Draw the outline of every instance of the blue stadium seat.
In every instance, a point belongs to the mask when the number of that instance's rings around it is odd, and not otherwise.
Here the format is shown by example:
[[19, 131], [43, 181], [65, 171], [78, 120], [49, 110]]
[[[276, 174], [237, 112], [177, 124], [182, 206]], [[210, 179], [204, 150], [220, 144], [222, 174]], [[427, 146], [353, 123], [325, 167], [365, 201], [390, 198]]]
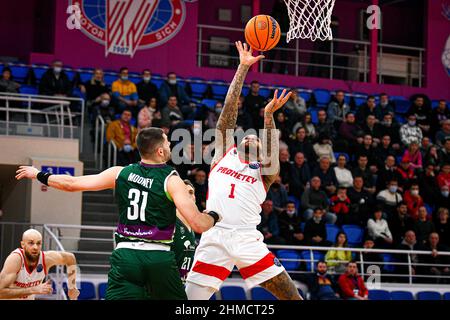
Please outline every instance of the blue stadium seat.
[[338, 226], [331, 224], [327, 224], [326, 226], [327, 236], [327, 240], [333, 243], [335, 243], [336, 237], [339, 232], [340, 232], [340, 228]]
[[39, 67], [34, 67], [33, 70], [37, 80], [40, 80], [45, 72], [49, 69], [41, 66], [37, 66]]
[[294, 250], [278, 250], [277, 255], [277, 257], [285, 268], [285, 269], [289, 271], [298, 270], [298, 269], [300, 265], [300, 261], [287, 261], [283, 260], [286, 259], [299, 260], [301, 257], [298, 251]]
[[208, 84], [202, 83], [190, 83], [190, 85], [192, 92], [192, 97], [196, 98], [201, 99], [203, 98], [207, 90], [208, 86]]
[[70, 81], [73, 81], [74, 77], [76, 72], [72, 70], [64, 70]]
[[389, 97], [391, 101], [392, 100], [407, 101], [409, 100], [403, 96], [396, 96], [394, 95]]
[[275, 296], [273, 296], [270, 292], [265, 289], [261, 287], [255, 287], [251, 289], [251, 296], [252, 300], [277, 300]]
[[93, 76], [93, 72], [92, 71], [82, 70], [78, 73], [80, 74], [81, 82], [83, 83], [87, 82], [91, 80]]
[[434, 210], [432, 205], [425, 203], [424, 204], [424, 205], [428, 213], [428, 216], [431, 216]]
[[314, 109], [312, 109], [309, 111], [311, 115], [311, 119], [312, 123], [316, 125], [316, 123], [317, 125], [319, 121], [318, 118], [318, 110]]
[[153, 78], [155, 77], [153, 75], [151, 82], [156, 85], [158, 89], [159, 89], [164, 81], [162, 78], [160, 79]]
[[21, 85], [21, 87], [19, 89], [19, 93], [26, 94], [31, 94], [35, 95], [38, 94], [38, 88], [35, 86], [25, 85]]
[[395, 116], [395, 120], [401, 125], [405, 124], [407, 121], [404, 116], [396, 114]]
[[[266, 88], [260, 88], [259, 93], [259, 95], [264, 96], [262, 97], [267, 98], [271, 95], [271, 91], [273, 90]], [[280, 95], [280, 92], [279, 93]]]
[[244, 97], [248, 95], [250, 91], [250, 88], [248, 87], [243, 87], [241, 93]]
[[326, 106], [329, 102], [331, 98], [331, 96], [329, 90], [323, 89], [314, 89], [313, 92], [315, 96], [318, 108], [319, 107], [326, 107]]
[[369, 300], [391, 300], [391, 297], [389, 292], [385, 290], [369, 290], [369, 297], [368, 295]]
[[84, 99], [86, 98], [85, 94], [81, 92], [81, 90], [77, 87], [73, 89], [72, 94], [73, 96]]
[[411, 103], [407, 100], [394, 100], [395, 104], [395, 113], [403, 115], [407, 113], [410, 107]]
[[28, 72], [29, 68], [26, 66], [10, 66], [11, 71], [13, 80], [19, 82], [23, 82]]
[[416, 294], [417, 300], [441, 300], [442, 298], [440, 293], [439, 292], [431, 291], [421, 291]]
[[414, 300], [414, 297], [412, 293], [408, 291], [392, 291], [390, 292], [391, 300]]
[[245, 292], [243, 288], [239, 286], [225, 286], [220, 289], [222, 300], [247, 300]]
[[303, 233], [304, 232], [305, 226], [305, 222], [301, 222], [300, 225], [300, 229]]
[[450, 300], [450, 292], [447, 292], [443, 294], [443, 300], [448, 300], [446, 301]]
[[108, 284], [105, 281], [104, 283], [100, 283], [98, 286], [98, 296], [99, 300], [101, 300], [105, 299], [106, 295], [106, 292]]
[[350, 158], [348, 154], [347, 153], [339, 152], [334, 152], [334, 155], [336, 159], [337, 160], [340, 155], [342, 155], [346, 158], [347, 164], [350, 160]]
[[342, 228], [345, 233], [346, 233], [348, 240], [349, 247], [350, 246], [356, 246], [361, 245], [363, 239], [364, 231], [362, 228], [356, 225], [343, 225]]
[[354, 100], [355, 101], [356, 109], [357, 109], [363, 104], [367, 101], [367, 98], [365, 98], [355, 97]]
[[392, 254], [386, 254], [382, 253], [381, 256], [385, 264], [383, 266], [383, 271], [387, 272], [387, 273], [391, 274], [395, 272], [395, 265], [389, 264], [387, 263], [391, 262], [395, 262], [396, 261], [393, 256]]
[[211, 85], [213, 96], [216, 99], [223, 100], [228, 90], [228, 85], [224, 83], [222, 84], [213, 84]]
[[117, 80], [118, 79], [118, 75], [116, 74], [105, 74], [104, 76], [104, 80], [107, 85], [111, 86], [113, 82]]
[[311, 93], [302, 91], [300, 93], [299, 91], [299, 96], [303, 98], [304, 99], [306, 103], [310, 100], [311, 96]]
[[200, 102], [203, 104], [209, 109], [214, 110], [215, 106], [217, 102], [217, 100], [213, 99], [204, 99]]
[[[307, 263], [306, 264], [306, 271], [312, 271], [311, 268], [311, 258], [310, 251], [304, 250], [306, 251], [302, 251], [300, 255], [302, 260], [308, 260], [303, 262]], [[313, 251], [314, 269], [316, 264], [319, 260], [323, 260], [325, 255], [323, 252], [315, 251]]]
[[432, 99], [431, 104], [432, 109], [433, 109], [437, 108], [439, 104], [439, 100], [433, 100]]
[[82, 281], [81, 283], [80, 294], [78, 298], [78, 300], [92, 300], [96, 298], [95, 287], [93, 283], [91, 282]]

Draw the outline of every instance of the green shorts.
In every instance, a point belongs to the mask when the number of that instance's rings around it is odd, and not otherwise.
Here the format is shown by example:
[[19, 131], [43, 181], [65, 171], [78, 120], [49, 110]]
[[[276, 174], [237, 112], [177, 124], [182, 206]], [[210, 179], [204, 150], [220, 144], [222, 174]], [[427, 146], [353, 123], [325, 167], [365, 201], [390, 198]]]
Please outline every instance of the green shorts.
[[139, 250], [124, 248], [113, 250], [110, 260], [111, 268], [108, 275], [108, 286], [106, 294], [106, 300], [187, 300], [187, 298], [184, 287], [180, 279], [180, 275], [176, 265], [174, 253], [170, 251], [144, 250]]

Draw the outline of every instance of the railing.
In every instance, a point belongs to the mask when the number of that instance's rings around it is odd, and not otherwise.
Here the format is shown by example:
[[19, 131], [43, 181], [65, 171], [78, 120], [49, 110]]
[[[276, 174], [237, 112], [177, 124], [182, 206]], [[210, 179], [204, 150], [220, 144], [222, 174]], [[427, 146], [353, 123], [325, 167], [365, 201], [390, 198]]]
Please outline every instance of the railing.
[[[270, 72], [274, 64], [284, 65], [285, 73], [297, 76], [301, 75], [323, 77], [331, 79], [340, 79], [352, 81], [368, 81], [370, 70], [369, 66], [370, 56], [370, 42], [337, 38], [327, 42], [316, 42], [313, 49], [305, 49], [312, 46], [310, 41], [296, 39], [288, 44], [280, 43], [286, 39], [282, 37], [279, 45], [270, 51], [265, 53], [266, 58], [259, 63], [259, 72]], [[389, 77], [401, 77], [405, 80], [403, 84], [422, 86], [423, 82], [423, 57], [425, 49], [416, 47], [400, 46], [380, 43], [378, 49], [378, 83], [389, 83]], [[233, 68], [237, 65], [239, 59], [237, 55], [233, 55], [233, 43], [228, 38], [242, 39], [244, 29], [198, 24], [197, 63], [199, 67], [205, 66]], [[220, 39], [209, 40], [212, 36]], [[278, 60], [277, 55], [281, 56]]]
[[[43, 95], [39, 95], [20, 93], [6, 93], [0, 92], [0, 99], [8, 101], [14, 101], [27, 102], [27, 109], [31, 111], [31, 103], [44, 103], [43, 101], [47, 101], [45, 104], [53, 105], [62, 103], [66, 106], [70, 106], [71, 103], [75, 102], [80, 103], [81, 108], [81, 112], [75, 112], [71, 110], [69, 113], [69, 121], [72, 122], [73, 118], [80, 117], [80, 132], [79, 136], [80, 142], [80, 152], [83, 152], [83, 140], [84, 128], [85, 106], [85, 102], [83, 98], [65, 97], [51, 96]], [[78, 128], [76, 126], [72, 128]]]
[[[116, 145], [112, 139], [108, 145], [108, 156], [107, 167], [109, 168], [112, 166], [116, 166], [117, 164], [117, 154], [118, 150]], [[111, 157], [111, 148], [113, 151], [112, 158]], [[111, 161], [111, 159], [112, 160], [112, 164]]]
[[96, 119], [95, 126], [95, 136], [94, 149], [95, 147], [94, 153], [94, 157], [97, 168], [101, 170], [103, 169], [103, 158], [104, 144], [105, 126], [105, 122], [102, 116], [99, 115]]

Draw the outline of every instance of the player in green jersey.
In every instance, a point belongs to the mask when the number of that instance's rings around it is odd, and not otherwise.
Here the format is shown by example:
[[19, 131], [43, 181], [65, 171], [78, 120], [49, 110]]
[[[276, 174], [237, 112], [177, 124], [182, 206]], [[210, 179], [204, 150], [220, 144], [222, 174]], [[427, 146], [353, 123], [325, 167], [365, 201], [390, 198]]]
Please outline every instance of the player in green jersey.
[[96, 191], [115, 188], [116, 199], [119, 209], [119, 221], [115, 234], [117, 245], [110, 258], [111, 269], [108, 275], [108, 286], [106, 299], [175, 299], [187, 299], [175, 261], [175, 254], [170, 250], [176, 223], [176, 207], [195, 232], [201, 233], [209, 229], [221, 219], [217, 212], [200, 213], [186, 190], [186, 186], [175, 170], [165, 163], [171, 158], [170, 143], [162, 130], [158, 128], [148, 128], [139, 132], [137, 139], [138, 148], [142, 161], [126, 167], [112, 167], [96, 175], [74, 177], [67, 175], [56, 175], [40, 172], [32, 166], [20, 166], [15, 179], [37, 179], [48, 186], [68, 192], [83, 191]]

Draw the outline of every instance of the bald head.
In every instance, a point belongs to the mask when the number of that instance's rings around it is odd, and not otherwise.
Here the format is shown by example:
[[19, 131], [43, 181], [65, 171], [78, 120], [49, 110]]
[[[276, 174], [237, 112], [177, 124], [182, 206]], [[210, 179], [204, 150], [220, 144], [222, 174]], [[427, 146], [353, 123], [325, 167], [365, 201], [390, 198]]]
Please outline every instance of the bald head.
[[29, 229], [23, 233], [22, 238], [21, 245], [27, 259], [30, 263], [34, 263], [38, 261], [40, 254], [42, 246], [42, 236], [40, 232], [34, 229]]
[[40, 232], [34, 229], [29, 229], [25, 231], [22, 236], [22, 241], [32, 240], [36, 241], [41, 240], [42, 242], [42, 236]]

